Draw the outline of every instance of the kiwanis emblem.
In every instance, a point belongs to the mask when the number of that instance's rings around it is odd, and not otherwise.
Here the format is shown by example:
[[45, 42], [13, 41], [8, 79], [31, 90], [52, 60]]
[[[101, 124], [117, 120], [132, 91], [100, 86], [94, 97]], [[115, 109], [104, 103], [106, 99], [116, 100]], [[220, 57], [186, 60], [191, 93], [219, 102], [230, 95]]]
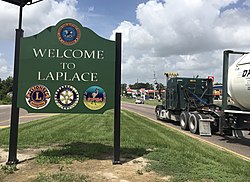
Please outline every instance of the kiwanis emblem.
[[42, 109], [47, 106], [50, 101], [51, 95], [50, 97], [50, 93], [48, 89], [48, 88], [42, 85], [36, 85], [31, 87], [30, 87], [26, 93], [26, 94], [25, 98], [27, 103], [31, 108], [36, 109]]
[[65, 85], [58, 88], [55, 94], [55, 102], [58, 107], [64, 110], [69, 110], [75, 107], [77, 104], [79, 100], [79, 94], [77, 90], [72, 86], [68, 85]]
[[75, 24], [71, 23], [65, 23], [63, 24], [59, 27], [59, 28], [57, 32], [57, 36], [60, 42], [65, 45], [69, 45], [68, 46], [76, 44], [79, 41], [81, 34], [80, 30]]

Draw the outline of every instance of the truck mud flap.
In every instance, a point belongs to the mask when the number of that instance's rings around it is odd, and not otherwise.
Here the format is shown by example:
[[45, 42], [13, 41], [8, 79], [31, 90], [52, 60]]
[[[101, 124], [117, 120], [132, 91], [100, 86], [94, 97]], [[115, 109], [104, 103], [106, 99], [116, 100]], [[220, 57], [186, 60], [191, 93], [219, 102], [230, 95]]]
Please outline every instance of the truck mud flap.
[[211, 122], [213, 122], [213, 120], [209, 119], [200, 119], [199, 122], [199, 132], [200, 136], [209, 136], [213, 135], [211, 133], [211, 129], [210, 125], [211, 127]]

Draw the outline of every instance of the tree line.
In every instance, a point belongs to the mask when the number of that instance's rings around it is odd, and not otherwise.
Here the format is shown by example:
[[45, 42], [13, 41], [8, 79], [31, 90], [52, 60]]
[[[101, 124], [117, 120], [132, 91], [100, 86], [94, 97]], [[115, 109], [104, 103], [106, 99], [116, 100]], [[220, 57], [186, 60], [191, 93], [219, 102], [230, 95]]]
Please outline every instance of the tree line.
[[4, 80], [3, 81], [0, 77], [0, 104], [10, 104], [12, 99], [11, 95], [9, 94], [12, 93], [13, 87], [13, 77], [9, 76], [9, 77]]
[[[140, 83], [136, 82], [138, 83], [130, 84], [129, 85], [125, 83], [121, 84], [121, 86], [122, 90], [126, 90], [126, 88], [134, 89], [138, 89], [136, 90], [143, 88], [147, 90], [153, 90], [154, 88], [154, 84], [151, 84], [147, 82], [148, 83], [138, 82]], [[156, 86], [156, 90], [164, 89], [164, 85], [161, 83], [156, 83], [155, 86]]]
[[[13, 77], [9, 76], [9, 77], [4, 80], [3, 81], [0, 77], [0, 104], [10, 104], [12, 99], [10, 93], [12, 93], [13, 85]], [[164, 85], [161, 83], [151, 84], [147, 82], [148, 83], [138, 82], [140, 83], [136, 82], [138, 83], [130, 84], [129, 85], [125, 83], [121, 84], [121, 92], [124, 93], [128, 87], [132, 89], [136, 89], [138, 90], [142, 88], [146, 89], [147, 90], [153, 90], [154, 88], [154, 86], [156, 86], [156, 90], [160, 90], [164, 89]]]

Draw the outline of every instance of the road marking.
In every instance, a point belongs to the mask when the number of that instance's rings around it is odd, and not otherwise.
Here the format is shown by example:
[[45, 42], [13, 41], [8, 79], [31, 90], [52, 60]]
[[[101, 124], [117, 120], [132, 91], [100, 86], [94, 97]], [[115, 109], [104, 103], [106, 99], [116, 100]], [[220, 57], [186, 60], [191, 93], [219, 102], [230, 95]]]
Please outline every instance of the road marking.
[[[59, 115], [57, 114], [46, 114], [42, 115], [30, 115], [24, 116], [20, 116], [19, 119], [26, 118], [39, 117], [45, 117]], [[5, 122], [11, 121], [9, 120], [11, 119], [7, 120], [0, 121], [0, 123]]]
[[5, 122], [9, 122], [11, 120], [2, 120], [4, 121], [0, 121], [0, 123]]
[[1, 129], [9, 127], [9, 125], [7, 126], [8, 125], [4, 126], [0, 126], [0, 130]]
[[38, 117], [45, 117], [59, 115], [57, 114], [44, 114], [42, 115], [30, 115], [24, 116], [20, 116], [19, 119], [23, 118], [27, 118]]
[[122, 108], [125, 110], [129, 110], [127, 111], [133, 112], [141, 116], [157, 123], [172, 129], [176, 131], [180, 132], [186, 135], [198, 140], [202, 142], [204, 142], [218, 149], [222, 150], [227, 151], [227, 152], [237, 156], [238, 157], [247, 161], [250, 162], [250, 157], [248, 157], [244, 155], [240, 154], [236, 152], [226, 148], [213, 143], [205, 140], [194, 135], [190, 133], [187, 133], [182, 130], [180, 130], [172, 126], [166, 124], [160, 121], [150, 118], [148, 118], [148, 117], [144, 115], [128, 109]]
[[[25, 118], [40, 117], [45, 117], [59, 115], [57, 114], [46, 114], [42, 115], [34, 115], [24, 116], [20, 116], [19, 119]], [[0, 129], [6, 128], [11, 126], [9, 125], [3, 125], [5, 126], [0, 126]], [[10, 120], [2, 120], [4, 121], [0, 121], [0, 123], [5, 122], [10, 122]]]
[[0, 105], [0, 109], [2, 107], [8, 108], [6, 107], [11, 107], [11, 105]]

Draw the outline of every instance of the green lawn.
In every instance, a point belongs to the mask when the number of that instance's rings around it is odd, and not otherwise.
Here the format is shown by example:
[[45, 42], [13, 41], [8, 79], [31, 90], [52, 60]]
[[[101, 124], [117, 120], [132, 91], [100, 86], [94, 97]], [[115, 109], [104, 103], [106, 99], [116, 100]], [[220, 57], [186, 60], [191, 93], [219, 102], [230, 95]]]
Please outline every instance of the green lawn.
[[[189, 137], [160, 125], [128, 111], [122, 111], [121, 118], [121, 158], [133, 159], [140, 156], [153, 160], [147, 170], [153, 170], [163, 175], [171, 175], [173, 180], [178, 182], [185, 181], [204, 181], [227, 182], [250, 182], [250, 162], [242, 160], [230, 154], [206, 145]], [[41, 153], [37, 159], [38, 163], [59, 163], [62, 161], [70, 162], [76, 160], [97, 159], [101, 157], [113, 154], [113, 112], [109, 111], [102, 115], [86, 115], [74, 114], [54, 116], [49, 118], [20, 125], [19, 130], [19, 140], [18, 147], [32, 147], [55, 146], [61, 147], [52, 148]], [[0, 146], [5, 148], [8, 144], [9, 138], [9, 129], [2, 129], [0, 132]]]

